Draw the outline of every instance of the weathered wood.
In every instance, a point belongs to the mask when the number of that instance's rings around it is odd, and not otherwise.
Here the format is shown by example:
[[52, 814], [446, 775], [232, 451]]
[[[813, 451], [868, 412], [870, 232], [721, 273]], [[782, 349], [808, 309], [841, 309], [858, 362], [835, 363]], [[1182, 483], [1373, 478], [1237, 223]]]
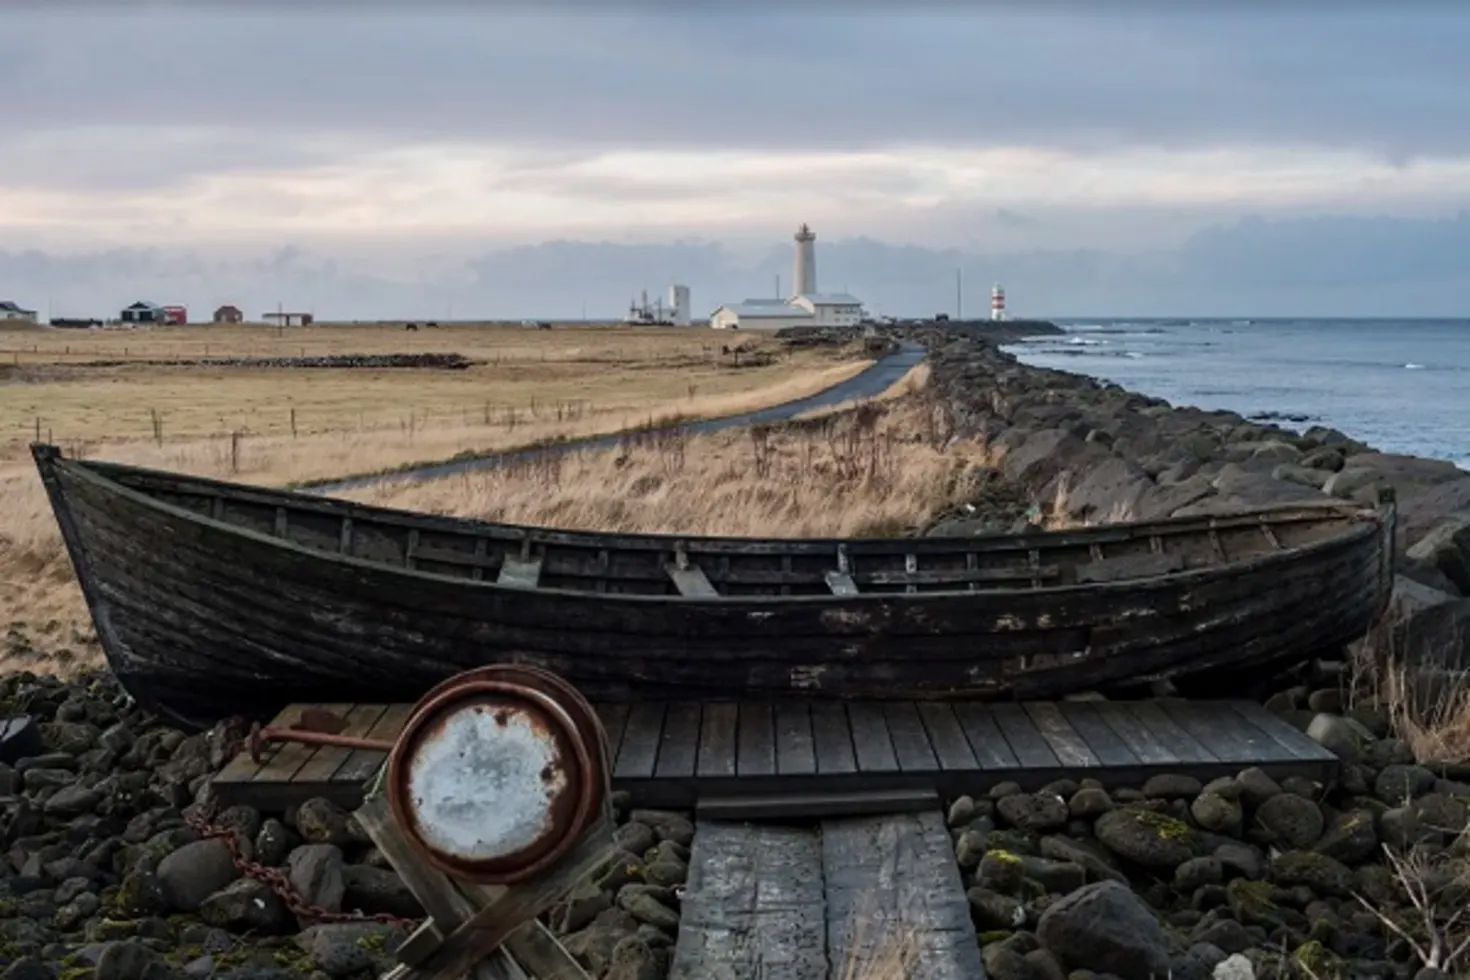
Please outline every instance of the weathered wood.
[[815, 830], [766, 825], [744, 825], [701, 820], [697, 822], [676, 944], [670, 966], [669, 980], [826, 980], [828, 975], [825, 942], [822, 845]]
[[1079, 566], [1076, 570], [1076, 582], [1080, 584], [1114, 582], [1145, 577], [1158, 576], [1181, 571], [1185, 566], [1184, 556], [1180, 554], [1157, 554], [1151, 553], [1110, 558]]
[[825, 821], [821, 830], [826, 900], [829, 974], [832, 980], [865, 975], [922, 977], [926, 980], [974, 980], [985, 977], [979, 954], [979, 944], [943, 814], [933, 808], [913, 814]]
[[859, 594], [859, 589], [849, 573], [842, 571], [827, 571], [824, 577], [832, 594], [839, 596], [854, 596]]
[[[385, 795], [373, 792], [355, 813], [359, 823], [420, 903], [429, 917], [398, 950], [399, 966], [388, 975], [396, 980], [427, 980], [445, 960], [469, 964], [463, 972], [469, 972], [478, 957], [462, 952], [466, 947], [461, 930], [483, 913], [480, 907], [505, 896], [506, 888], [489, 895], [475, 885], [467, 895], [464, 887], [423, 861], [404, 837], [390, 815]], [[478, 977], [508, 980], [526, 976], [517, 960], [536, 966], [535, 980], [590, 980], [584, 970], [532, 914], [521, 917], [518, 924], [498, 938], [504, 948], [487, 953], [489, 959], [472, 972]], [[564, 863], [558, 867], [567, 869], [558, 881], [542, 881], [543, 892], [553, 889], [570, 890], [565, 880], [572, 875], [584, 876], [588, 869]], [[610, 823], [605, 819], [596, 829], [604, 854], [612, 850]], [[446, 945], [455, 936], [461, 937], [456, 945]]]
[[[682, 538], [682, 554], [719, 595], [680, 593], [665, 568], [671, 544], [661, 536], [585, 533], [437, 517], [99, 462], [64, 459], [51, 447], [37, 446], [35, 458], [102, 642], [129, 691], [146, 707], [181, 724], [202, 726], [236, 712], [264, 720], [288, 702], [409, 700], [463, 669], [512, 657], [551, 668], [598, 700], [800, 696], [852, 699], [1048, 698], [1141, 676], [1169, 676], [1313, 653], [1363, 633], [1389, 592], [1391, 510], [1372, 520], [1350, 503], [1001, 537], [836, 540]], [[1136, 574], [1060, 593], [1046, 586], [1091, 575], [1095, 550], [1109, 569], [1130, 561]], [[860, 594], [835, 594], [828, 578], [834, 555]], [[515, 574], [519, 562], [540, 562], [534, 585]], [[1186, 570], [1142, 574], [1177, 560]], [[486, 569], [499, 569], [507, 583], [490, 581]]]
[[[599, 718], [626, 718], [628, 735], [614, 752], [614, 786], [628, 793], [634, 806], [689, 808], [709, 802], [721, 814], [759, 810], [817, 817], [849, 805], [864, 807], [864, 794], [978, 794], [1005, 780], [1033, 789], [1061, 775], [1098, 778], [1110, 786], [1136, 784], [1159, 772], [1180, 772], [1208, 778], [1256, 765], [1279, 778], [1296, 775], [1327, 781], [1337, 771], [1337, 758], [1300, 732], [1247, 702], [1189, 702], [1185, 726], [1173, 716], [1182, 708], [1153, 702], [1027, 703], [1021, 705], [947, 704], [744, 702], [597, 704]], [[352, 808], [362, 803], [363, 780], [380, 766], [384, 753], [351, 752], [329, 780], [320, 779], [318, 753], [297, 769], [290, 781], [256, 780], [257, 765], [237, 757], [214, 779], [213, 791], [221, 804], [286, 807], [318, 795]], [[373, 737], [395, 738], [411, 706], [354, 706], [350, 718], [383, 710]], [[283, 711], [281, 719], [298, 716], [301, 705]], [[1026, 761], [1018, 759], [1012, 743], [1020, 745]], [[1201, 738], [1211, 741], [1206, 759]], [[1193, 745], [1190, 759], [1179, 755]]]
[[537, 587], [542, 573], [542, 559], [523, 560], [511, 555], [504, 555], [497, 579], [497, 585], [523, 589], [533, 589]]
[[696, 805], [696, 815], [702, 819], [721, 820], [801, 819], [895, 813], [931, 809], [941, 804], [938, 793], [932, 788], [894, 790], [771, 794], [745, 794], [734, 796], [701, 796]]
[[701, 569], [696, 566], [680, 567], [670, 563], [665, 569], [674, 583], [680, 595], [688, 597], [712, 597], [720, 595]]

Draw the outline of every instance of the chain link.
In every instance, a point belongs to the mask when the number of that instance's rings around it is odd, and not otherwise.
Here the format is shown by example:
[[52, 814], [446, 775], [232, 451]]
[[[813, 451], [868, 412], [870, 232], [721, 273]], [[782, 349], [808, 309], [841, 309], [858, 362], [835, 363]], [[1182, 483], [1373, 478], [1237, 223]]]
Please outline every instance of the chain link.
[[[241, 850], [236, 829], [213, 823], [218, 802], [211, 798], [184, 812], [185, 823], [203, 839], [220, 839], [227, 845], [233, 865], [244, 875], [267, 884], [291, 913], [301, 920], [323, 923], [370, 922], [416, 927], [420, 920], [384, 913], [369, 914], [358, 911], [333, 911], [311, 904], [301, 896], [283, 870], [269, 867], [247, 858]], [[233, 718], [222, 725], [221, 736], [225, 759], [231, 759], [244, 749], [245, 738], [236, 733], [240, 727]]]

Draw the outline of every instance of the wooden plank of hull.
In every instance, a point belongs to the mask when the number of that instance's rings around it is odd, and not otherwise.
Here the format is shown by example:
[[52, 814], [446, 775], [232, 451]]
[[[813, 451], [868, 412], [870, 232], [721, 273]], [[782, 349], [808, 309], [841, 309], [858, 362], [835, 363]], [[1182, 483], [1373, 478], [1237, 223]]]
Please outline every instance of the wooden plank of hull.
[[[527, 659], [563, 673], [594, 697], [620, 697], [636, 691], [667, 696], [707, 696], [752, 691], [888, 698], [960, 696], [1014, 691], [1043, 698], [1148, 670], [1164, 673], [1280, 654], [1290, 642], [1338, 643], [1365, 627], [1383, 587], [1379, 538], [1368, 525], [1306, 549], [1261, 560], [1253, 577], [1224, 567], [1170, 578], [1067, 589], [778, 598], [725, 596], [702, 600], [498, 588], [494, 582], [452, 579], [316, 553], [211, 522], [115, 489], [88, 472], [64, 469], [50, 473], [56, 508], [109, 656], [134, 695], [176, 718], [272, 708], [287, 700], [349, 698], [360, 703], [399, 697], [460, 670], [506, 658]], [[1063, 663], [1017, 668], [1022, 658], [1060, 656]]]

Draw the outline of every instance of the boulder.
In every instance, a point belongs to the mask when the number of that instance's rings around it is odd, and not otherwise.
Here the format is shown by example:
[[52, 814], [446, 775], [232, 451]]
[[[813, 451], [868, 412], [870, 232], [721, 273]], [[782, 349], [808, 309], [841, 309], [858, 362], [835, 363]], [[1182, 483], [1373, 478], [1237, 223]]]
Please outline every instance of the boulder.
[[1470, 514], [1470, 475], [1462, 471], [1459, 478], [1434, 485], [1398, 503], [1397, 529], [1401, 546], [1406, 547], [1413, 544], [1432, 527], [1446, 517]]
[[1410, 559], [1423, 562], [1437, 570], [1453, 583], [1460, 595], [1470, 595], [1470, 517], [1449, 517], [1432, 526], [1416, 543], [1407, 549], [1407, 555]]
[[1115, 881], [1105, 881], [1082, 887], [1054, 903], [1041, 915], [1037, 930], [1039, 942], [1067, 967], [1112, 974], [1124, 980], [1147, 980], [1168, 975], [1171, 964], [1171, 950], [1168, 935], [1148, 905], [1128, 887]]

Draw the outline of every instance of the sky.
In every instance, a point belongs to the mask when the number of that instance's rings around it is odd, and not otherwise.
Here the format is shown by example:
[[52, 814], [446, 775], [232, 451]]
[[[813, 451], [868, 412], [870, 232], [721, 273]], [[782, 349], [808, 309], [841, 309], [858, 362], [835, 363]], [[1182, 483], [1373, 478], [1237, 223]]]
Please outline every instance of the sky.
[[851, 290], [878, 313], [978, 312], [992, 281], [1005, 283], [1017, 316], [1470, 315], [1470, 10], [1445, 0], [1172, 4], [1135, 0], [1091, 8], [1078, 3], [731, 2], [481, 5], [417, 2], [55, 0], [46, 6], [8, 2], [0, 15], [8, 50], [0, 62], [0, 296], [54, 315], [108, 315], [132, 300], [311, 309], [324, 319], [618, 316], [638, 290], [690, 284], [696, 311], [789, 288], [793, 231], [805, 221], [818, 233], [818, 288]]

